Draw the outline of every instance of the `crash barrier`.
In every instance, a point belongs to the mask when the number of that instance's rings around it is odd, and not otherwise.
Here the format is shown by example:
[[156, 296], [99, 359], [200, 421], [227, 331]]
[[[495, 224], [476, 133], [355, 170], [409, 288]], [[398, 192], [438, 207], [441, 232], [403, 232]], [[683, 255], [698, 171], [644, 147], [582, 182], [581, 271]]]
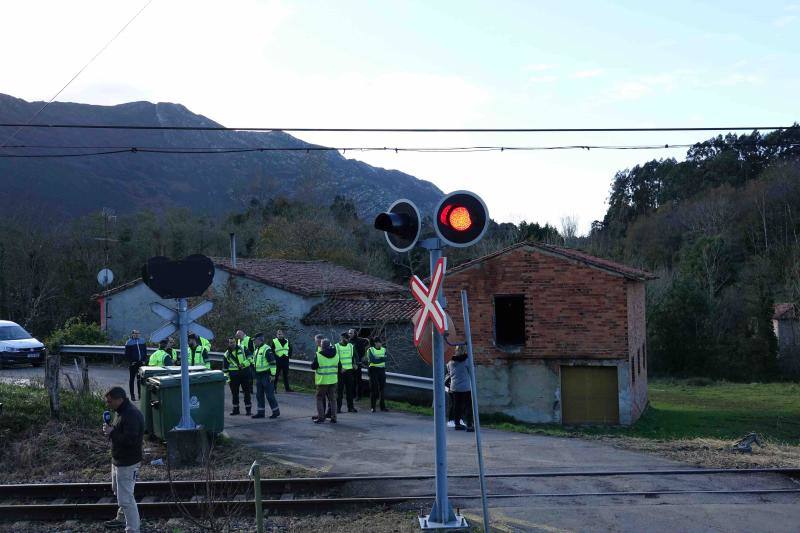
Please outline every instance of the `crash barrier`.
[[[387, 372], [387, 397], [399, 398], [404, 397], [424, 399], [427, 393], [432, 393], [433, 387], [432, 378], [427, 377]], [[108, 345], [63, 345], [60, 349], [61, 354], [104, 356], [111, 357], [116, 365], [117, 359], [124, 360], [125, 356], [125, 347]], [[306, 375], [310, 378], [314, 372], [311, 368], [311, 361], [296, 359], [290, 359], [290, 370]], [[222, 352], [210, 352], [209, 358], [215, 366], [220, 367], [223, 357]], [[363, 380], [369, 381], [367, 369], [362, 369]], [[153, 353], [157, 348], [147, 347], [148, 355]]]

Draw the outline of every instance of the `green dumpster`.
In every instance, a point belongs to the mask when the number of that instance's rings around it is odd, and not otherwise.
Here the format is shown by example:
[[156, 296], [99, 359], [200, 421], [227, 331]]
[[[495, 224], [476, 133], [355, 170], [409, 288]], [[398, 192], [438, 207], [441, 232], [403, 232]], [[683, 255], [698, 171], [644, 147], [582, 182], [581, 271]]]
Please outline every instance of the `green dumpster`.
[[[195, 423], [201, 426], [208, 432], [214, 434], [221, 433], [224, 429], [224, 393], [226, 379], [222, 371], [205, 370], [200, 372], [194, 372], [189, 375], [190, 414]], [[150, 404], [152, 412], [153, 435], [165, 441], [168, 432], [179, 424], [181, 416], [181, 375], [162, 375], [148, 378], [148, 386], [150, 393]]]
[[[150, 391], [147, 385], [147, 381], [150, 377], [173, 374], [180, 374], [181, 370], [181, 366], [142, 366], [139, 370], [139, 374], [140, 378], [139, 385], [140, 410], [143, 415], [145, 426], [145, 432], [152, 435], [153, 431], [153, 426], [151, 409], [150, 404]], [[189, 366], [189, 373], [205, 371], [208, 370], [203, 366]]]

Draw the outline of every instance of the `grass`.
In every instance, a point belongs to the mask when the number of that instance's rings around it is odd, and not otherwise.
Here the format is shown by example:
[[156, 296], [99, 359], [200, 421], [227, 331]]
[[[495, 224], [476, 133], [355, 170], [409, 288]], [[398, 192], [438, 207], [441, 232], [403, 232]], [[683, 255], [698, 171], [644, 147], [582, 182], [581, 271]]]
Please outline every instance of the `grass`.
[[[482, 427], [566, 437], [621, 436], [660, 440], [673, 440], [697, 438], [710, 438], [726, 440], [738, 439], [753, 430], [771, 442], [800, 445], [800, 383], [756, 383], [748, 384], [721, 382], [711, 382], [707, 386], [703, 380], [655, 380], [650, 382], [649, 393], [650, 405], [646, 412], [633, 427], [570, 427], [553, 424], [527, 424], [501, 414], [481, 414]], [[432, 416], [432, 409], [403, 402], [389, 402], [390, 407], [403, 411]]]

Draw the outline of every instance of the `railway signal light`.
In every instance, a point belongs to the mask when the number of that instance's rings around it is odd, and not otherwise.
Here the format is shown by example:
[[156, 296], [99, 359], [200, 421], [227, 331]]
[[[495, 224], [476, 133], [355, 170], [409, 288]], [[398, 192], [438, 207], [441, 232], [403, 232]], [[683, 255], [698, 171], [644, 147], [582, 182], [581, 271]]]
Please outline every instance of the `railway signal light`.
[[471, 192], [462, 190], [448, 194], [440, 201], [435, 210], [434, 225], [437, 236], [446, 244], [455, 247], [466, 247], [477, 243], [484, 235], [488, 227], [489, 218], [487, 206], [479, 196]]
[[388, 211], [378, 214], [374, 222], [374, 227], [379, 230], [384, 231], [388, 243], [392, 249], [398, 252], [410, 251], [415, 245], [420, 235], [421, 225], [419, 211], [414, 203], [406, 199], [401, 199], [396, 201], [389, 207]]

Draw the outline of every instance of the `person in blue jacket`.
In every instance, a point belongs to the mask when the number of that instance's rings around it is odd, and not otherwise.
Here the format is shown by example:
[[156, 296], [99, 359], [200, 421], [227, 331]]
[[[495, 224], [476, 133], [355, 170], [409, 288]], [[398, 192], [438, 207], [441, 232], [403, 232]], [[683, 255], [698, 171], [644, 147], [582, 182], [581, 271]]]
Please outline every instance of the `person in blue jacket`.
[[[139, 390], [140, 386], [139, 368], [145, 364], [148, 358], [146, 344], [139, 331], [135, 329], [131, 331], [130, 336], [125, 345], [125, 353], [129, 363], [129, 383], [130, 397], [131, 401], [136, 401], [136, 394], [135, 390]], [[134, 381], [136, 381], [137, 388], [134, 390]]]

